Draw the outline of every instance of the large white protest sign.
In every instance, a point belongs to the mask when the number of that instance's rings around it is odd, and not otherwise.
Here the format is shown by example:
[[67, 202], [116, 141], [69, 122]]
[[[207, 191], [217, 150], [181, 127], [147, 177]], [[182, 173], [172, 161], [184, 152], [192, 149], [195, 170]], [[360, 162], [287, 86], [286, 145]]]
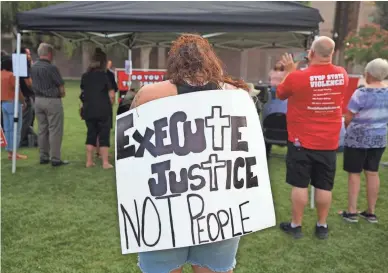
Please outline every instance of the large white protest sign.
[[199, 92], [160, 99], [147, 103], [117, 117], [116, 138], [116, 173], [121, 244], [123, 254], [183, 247], [214, 242], [244, 235], [275, 225], [275, 216], [266, 159], [265, 147], [258, 115], [253, 102], [247, 92], [240, 90], [217, 90], [213, 91]]

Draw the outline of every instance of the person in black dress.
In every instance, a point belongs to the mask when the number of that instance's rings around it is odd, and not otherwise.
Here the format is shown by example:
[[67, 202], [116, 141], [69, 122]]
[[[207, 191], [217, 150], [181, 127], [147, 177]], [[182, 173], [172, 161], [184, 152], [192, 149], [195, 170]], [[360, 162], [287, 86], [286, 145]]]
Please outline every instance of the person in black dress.
[[[107, 67], [106, 72], [109, 80], [111, 84], [111, 86], [115, 93], [117, 93], [118, 89], [118, 87], [115, 79], [115, 75], [112, 69], [112, 62], [111, 60], [107, 60]], [[97, 138], [96, 155], [97, 157], [101, 157], [100, 152], [99, 145], [99, 141]], [[97, 54], [105, 55], [105, 53], [100, 49], [102, 48], [96, 48], [95, 53], [95, 54], [99, 55]], [[112, 108], [111, 123], [111, 129], [113, 129], [113, 110]]]
[[106, 72], [106, 63], [107, 61], [105, 53], [101, 52], [96, 52], [93, 57], [87, 72], [82, 75], [81, 82], [81, 100], [83, 104], [82, 111], [82, 116], [85, 121], [87, 127], [86, 148], [86, 167], [90, 167], [94, 166], [93, 156], [97, 145], [97, 140], [99, 143], [103, 169], [108, 169], [113, 168], [108, 159], [108, 155], [110, 144], [110, 132], [112, 121], [112, 105], [114, 101], [114, 91]]

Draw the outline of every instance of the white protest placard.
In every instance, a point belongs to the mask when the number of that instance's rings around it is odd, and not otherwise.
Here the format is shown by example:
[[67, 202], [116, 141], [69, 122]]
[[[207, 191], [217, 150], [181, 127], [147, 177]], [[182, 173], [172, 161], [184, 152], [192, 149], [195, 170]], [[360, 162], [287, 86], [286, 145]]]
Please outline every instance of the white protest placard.
[[117, 117], [116, 130], [116, 173], [119, 220], [122, 253], [124, 254], [192, 246], [224, 240], [252, 233], [275, 225], [275, 216], [267, 165], [265, 148], [261, 126], [254, 103], [247, 92], [240, 90], [213, 90], [215, 91], [198, 92], [155, 100], [138, 107]]
[[19, 54], [19, 59], [16, 53], [15, 53], [13, 54], [12, 55], [13, 73], [16, 76], [22, 77], [26, 77], [28, 76], [27, 65], [27, 55], [25, 54]]
[[125, 60], [125, 73], [129, 75], [133, 74], [132, 73], [132, 61], [130, 60]]

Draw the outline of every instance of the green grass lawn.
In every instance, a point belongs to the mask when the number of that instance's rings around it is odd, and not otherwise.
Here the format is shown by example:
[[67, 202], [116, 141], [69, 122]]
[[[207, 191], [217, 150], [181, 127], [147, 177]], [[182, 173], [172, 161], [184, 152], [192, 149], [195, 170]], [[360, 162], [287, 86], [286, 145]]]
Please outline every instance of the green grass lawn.
[[[72, 165], [58, 168], [38, 165], [38, 149], [25, 149], [21, 151], [29, 156], [28, 161], [18, 161], [17, 174], [11, 175], [11, 162], [7, 160], [6, 154], [2, 152], [2, 273], [65, 273], [86, 272], [111, 273], [138, 272], [136, 255], [121, 255], [117, 212], [116, 193], [114, 170], [103, 170], [99, 167], [86, 170], [84, 147], [86, 129], [78, 114], [79, 96], [78, 82], [67, 82], [67, 96], [64, 100], [65, 116], [65, 132], [63, 144], [63, 159], [70, 160]], [[331, 272], [346, 273], [379, 273], [388, 272], [388, 168], [381, 168], [381, 189], [376, 212], [381, 223], [373, 225], [361, 220], [356, 224], [348, 224], [337, 216], [337, 211], [346, 208], [347, 200], [347, 175], [342, 170], [342, 154], [338, 154], [338, 169], [333, 196], [333, 203], [329, 218], [330, 238], [326, 241], [319, 241], [312, 235], [317, 216], [314, 210], [306, 207], [304, 222], [304, 238], [296, 241], [284, 235], [275, 227], [243, 237], [238, 253], [236, 273], [327, 273]], [[285, 161], [280, 158], [272, 158], [269, 163], [271, 182], [276, 212], [277, 222], [290, 219], [290, 187], [285, 184]], [[362, 187], [360, 203], [360, 210], [366, 208], [365, 187]], [[285, 154], [285, 149], [275, 148], [273, 152]], [[384, 161], [388, 161], [388, 151], [384, 156]]]

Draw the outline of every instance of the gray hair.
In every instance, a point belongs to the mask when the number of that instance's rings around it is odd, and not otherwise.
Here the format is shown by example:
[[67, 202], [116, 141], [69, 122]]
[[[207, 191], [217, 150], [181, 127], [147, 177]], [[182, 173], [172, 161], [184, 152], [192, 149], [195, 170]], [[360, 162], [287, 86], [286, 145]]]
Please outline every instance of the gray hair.
[[333, 53], [335, 48], [335, 42], [330, 38], [326, 36], [321, 36], [316, 39], [313, 42], [311, 46], [311, 50], [317, 54], [318, 56], [326, 58], [330, 57]]
[[367, 73], [374, 78], [379, 81], [383, 81], [388, 75], [388, 61], [381, 58], [376, 58], [368, 63], [365, 68], [365, 72]]
[[47, 43], [41, 43], [38, 48], [37, 52], [39, 57], [43, 56], [47, 56], [51, 53], [53, 53], [53, 46]]

